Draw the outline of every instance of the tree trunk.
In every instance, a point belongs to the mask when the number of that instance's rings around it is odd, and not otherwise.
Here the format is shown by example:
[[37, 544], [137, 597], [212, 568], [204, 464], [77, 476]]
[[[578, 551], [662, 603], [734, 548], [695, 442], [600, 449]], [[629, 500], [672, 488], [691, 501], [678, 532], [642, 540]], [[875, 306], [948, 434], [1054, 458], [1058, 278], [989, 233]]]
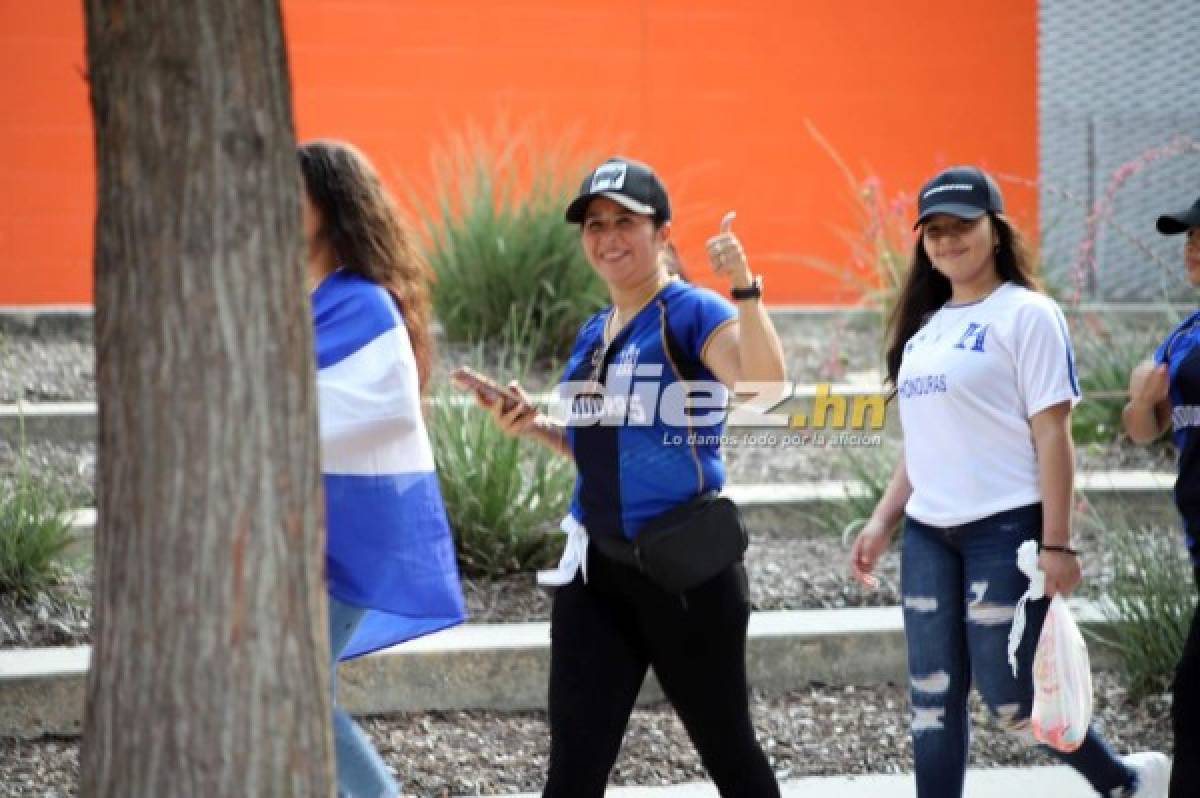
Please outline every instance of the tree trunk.
[[98, 432], [95, 644], [89, 677], [81, 763], [83, 796], [122, 798], [149, 796], [328, 796], [333, 792], [323, 539], [311, 324], [304, 283], [297, 166], [284, 42], [277, 0], [86, 0], [88, 61], [98, 177], [95, 266]]

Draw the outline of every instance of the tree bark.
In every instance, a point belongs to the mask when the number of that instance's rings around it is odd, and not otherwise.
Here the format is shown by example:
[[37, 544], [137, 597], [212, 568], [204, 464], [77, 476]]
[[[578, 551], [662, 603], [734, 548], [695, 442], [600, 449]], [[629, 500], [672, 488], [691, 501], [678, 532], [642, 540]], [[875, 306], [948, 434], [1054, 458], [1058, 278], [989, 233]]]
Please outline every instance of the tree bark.
[[82, 794], [94, 798], [156, 796], [330, 796], [333, 790], [323, 532], [311, 324], [304, 281], [297, 167], [284, 39], [277, 0], [84, 0], [98, 180], [95, 263], [98, 435], [95, 627], [81, 757]]

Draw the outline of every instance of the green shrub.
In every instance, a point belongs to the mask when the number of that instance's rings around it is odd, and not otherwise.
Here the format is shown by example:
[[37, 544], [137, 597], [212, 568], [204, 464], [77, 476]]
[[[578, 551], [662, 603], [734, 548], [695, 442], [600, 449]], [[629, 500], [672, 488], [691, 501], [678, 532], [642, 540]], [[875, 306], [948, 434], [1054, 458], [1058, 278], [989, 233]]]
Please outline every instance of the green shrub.
[[19, 598], [32, 598], [55, 585], [61, 576], [63, 555], [74, 539], [70, 523], [69, 506], [65, 493], [43, 478], [30, 474], [23, 461], [19, 465], [15, 481], [0, 481], [0, 593], [13, 593]]
[[845, 161], [837, 150], [810, 121], [807, 126], [810, 135], [829, 157], [846, 181], [846, 200], [853, 210], [855, 221], [854, 228], [837, 230], [850, 251], [849, 262], [834, 262], [812, 257], [801, 258], [805, 265], [837, 277], [862, 298], [865, 305], [878, 311], [885, 325], [896, 304], [903, 286], [915, 240], [912, 224], [912, 196], [902, 191], [889, 193], [878, 176], [873, 174], [860, 175]]
[[605, 289], [583, 255], [576, 226], [567, 224], [562, 216], [587, 167], [561, 155], [521, 146], [521, 139], [498, 154], [477, 136], [460, 138], [437, 163], [436, 201], [418, 210], [426, 237], [426, 256], [434, 271], [433, 305], [447, 338], [461, 343], [497, 339], [513, 320], [531, 319], [539, 347], [536, 357], [566, 354], [581, 323], [607, 301]]
[[[466, 576], [490, 577], [547, 567], [557, 561], [565, 538], [557, 533], [558, 524], [567, 510], [574, 483], [574, 464], [533, 441], [511, 439], [497, 428], [489, 414], [463, 393], [449, 388], [437, 392], [430, 417], [430, 433], [443, 495], [454, 537], [459, 565]], [[509, 342], [522, 340], [537, 343], [514, 324], [501, 337], [504, 342], [499, 359], [508, 363], [509, 368], [491, 374], [502, 383], [524, 371], [513, 364], [528, 363], [529, 351], [522, 352]], [[485, 358], [481, 345], [468, 360], [469, 365], [495, 364], [497, 356], [494, 350]]]
[[841, 450], [840, 460], [843, 466], [837, 472], [847, 480], [858, 483], [861, 487], [860, 492], [848, 493], [845, 500], [823, 503], [817, 506], [814, 515], [819, 527], [831, 534], [840, 536], [848, 545], [869, 519], [890, 482], [899, 453], [893, 450], [886, 450], [874, 447], [859, 449], [847, 448]]
[[1109, 524], [1107, 540], [1115, 561], [1114, 575], [1102, 605], [1109, 623], [1102, 629], [1089, 629], [1090, 636], [1100, 645], [1111, 649], [1119, 659], [1128, 688], [1134, 698], [1167, 691], [1182, 650], [1196, 604], [1194, 579], [1177, 530], [1140, 526], [1130, 523]]
[[[1083, 319], [1076, 327], [1073, 343], [1079, 370], [1079, 380], [1083, 399], [1072, 413], [1072, 432], [1076, 443], [1107, 443], [1116, 440], [1121, 430], [1121, 414], [1128, 397], [1128, 379], [1134, 366], [1151, 355], [1161, 339], [1161, 331], [1157, 333], [1128, 324], [1111, 325], [1093, 317]], [[1164, 320], [1162, 330], [1170, 329]]]

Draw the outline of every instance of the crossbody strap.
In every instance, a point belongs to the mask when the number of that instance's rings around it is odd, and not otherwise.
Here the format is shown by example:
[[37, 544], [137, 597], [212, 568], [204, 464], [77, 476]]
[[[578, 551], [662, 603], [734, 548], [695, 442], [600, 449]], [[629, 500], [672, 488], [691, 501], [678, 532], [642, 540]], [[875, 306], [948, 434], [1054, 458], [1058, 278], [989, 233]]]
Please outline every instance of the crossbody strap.
[[700, 359], [688, 352], [675, 336], [670, 323], [668, 304], [664, 298], [658, 298], [658, 302], [663, 318], [663, 327], [669, 356], [679, 369], [681, 377], [687, 381], [696, 381], [704, 378], [706, 367]]

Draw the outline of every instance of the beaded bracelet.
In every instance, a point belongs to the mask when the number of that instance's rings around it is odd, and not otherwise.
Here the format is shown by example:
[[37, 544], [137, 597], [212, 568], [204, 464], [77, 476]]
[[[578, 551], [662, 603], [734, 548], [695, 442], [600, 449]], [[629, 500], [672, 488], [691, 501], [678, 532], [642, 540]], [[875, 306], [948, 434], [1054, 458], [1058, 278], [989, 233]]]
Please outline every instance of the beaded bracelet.
[[1078, 550], [1065, 545], [1047, 545], [1043, 544], [1040, 549], [1043, 551], [1058, 552], [1072, 555], [1078, 557], [1080, 553]]

